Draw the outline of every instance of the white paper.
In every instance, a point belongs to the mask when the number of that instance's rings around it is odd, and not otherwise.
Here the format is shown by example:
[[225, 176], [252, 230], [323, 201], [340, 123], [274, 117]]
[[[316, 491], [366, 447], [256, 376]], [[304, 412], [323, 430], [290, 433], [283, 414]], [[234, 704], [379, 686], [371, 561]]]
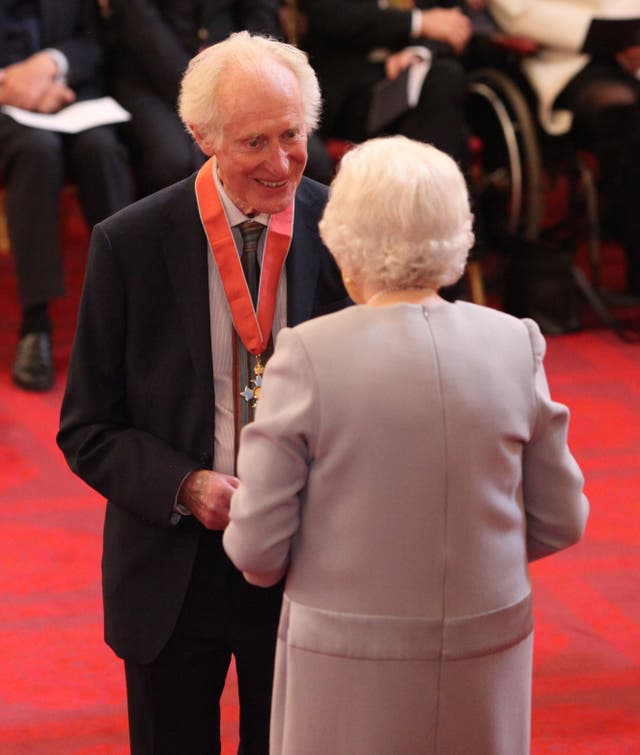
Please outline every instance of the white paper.
[[7, 105], [1, 107], [1, 111], [25, 126], [66, 133], [77, 133], [93, 127], [124, 122], [130, 120], [132, 115], [111, 97], [103, 97], [97, 99], [81, 101], [68, 106], [53, 114], [36, 113]]
[[431, 57], [411, 64], [407, 84], [407, 89], [408, 101], [411, 108], [415, 108], [418, 103], [424, 81], [431, 65]]

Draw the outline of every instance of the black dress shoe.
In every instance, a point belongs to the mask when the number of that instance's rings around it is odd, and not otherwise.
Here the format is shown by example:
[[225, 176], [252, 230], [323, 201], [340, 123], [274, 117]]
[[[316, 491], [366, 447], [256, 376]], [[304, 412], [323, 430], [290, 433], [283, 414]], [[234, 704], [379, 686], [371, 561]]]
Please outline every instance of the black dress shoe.
[[52, 387], [54, 380], [54, 369], [53, 365], [50, 333], [28, 333], [19, 340], [12, 375], [13, 382], [20, 387], [32, 391], [45, 391]]

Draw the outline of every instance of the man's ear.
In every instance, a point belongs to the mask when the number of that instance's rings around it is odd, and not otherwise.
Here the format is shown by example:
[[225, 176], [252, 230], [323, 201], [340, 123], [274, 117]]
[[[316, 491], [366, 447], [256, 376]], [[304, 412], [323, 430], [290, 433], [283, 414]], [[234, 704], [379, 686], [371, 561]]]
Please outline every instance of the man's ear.
[[189, 124], [189, 128], [196, 142], [201, 150], [207, 157], [211, 157], [213, 154], [213, 145], [211, 139], [202, 133], [202, 132], [195, 124]]

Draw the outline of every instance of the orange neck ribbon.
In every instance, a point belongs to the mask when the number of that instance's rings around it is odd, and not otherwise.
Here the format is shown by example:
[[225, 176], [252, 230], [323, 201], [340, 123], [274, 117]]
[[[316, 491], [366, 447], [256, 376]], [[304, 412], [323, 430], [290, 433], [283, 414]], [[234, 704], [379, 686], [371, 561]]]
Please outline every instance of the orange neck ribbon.
[[217, 265], [228, 302], [234, 326], [247, 351], [255, 355], [263, 354], [268, 344], [274, 317], [279, 280], [290, 246], [293, 225], [294, 203], [280, 213], [271, 215], [267, 231], [260, 277], [257, 312], [254, 307], [231, 230], [215, 184], [213, 174], [214, 166], [212, 157], [200, 169], [196, 178], [196, 195], [200, 217]]

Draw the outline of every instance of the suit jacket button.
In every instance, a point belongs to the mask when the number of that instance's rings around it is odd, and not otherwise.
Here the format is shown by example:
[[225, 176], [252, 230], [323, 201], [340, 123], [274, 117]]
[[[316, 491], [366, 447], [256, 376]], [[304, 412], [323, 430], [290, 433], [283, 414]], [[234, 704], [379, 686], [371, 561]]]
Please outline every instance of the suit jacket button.
[[202, 467], [207, 469], [211, 469], [213, 460], [211, 452], [203, 452], [200, 456], [199, 460]]

